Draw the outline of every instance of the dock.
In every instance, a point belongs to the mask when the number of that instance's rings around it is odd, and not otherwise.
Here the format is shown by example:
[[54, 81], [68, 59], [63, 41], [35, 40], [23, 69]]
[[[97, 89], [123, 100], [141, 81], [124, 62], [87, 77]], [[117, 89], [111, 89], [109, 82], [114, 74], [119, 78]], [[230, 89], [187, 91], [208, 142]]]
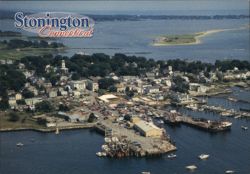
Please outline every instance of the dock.
[[104, 138], [105, 142], [103, 146], [102, 145], [102, 150], [105, 154], [106, 156], [111, 157], [118, 157], [116, 158], [132, 156], [140, 157], [158, 155], [162, 155], [162, 154], [174, 151], [177, 149], [171, 142], [172, 141], [166, 137], [168, 136], [158, 137], [145, 137], [140, 135], [132, 129], [128, 129], [124, 127], [117, 124], [112, 123], [110, 120], [106, 120], [99, 123], [96, 126], [96, 130], [104, 135], [106, 137]]
[[164, 122], [171, 125], [185, 124], [186, 125], [204, 130], [211, 132], [217, 132], [230, 130], [231, 128], [232, 123], [227, 121], [215, 121], [209, 120], [202, 118], [193, 118], [189, 116], [180, 115], [176, 113], [168, 113], [164, 118]]

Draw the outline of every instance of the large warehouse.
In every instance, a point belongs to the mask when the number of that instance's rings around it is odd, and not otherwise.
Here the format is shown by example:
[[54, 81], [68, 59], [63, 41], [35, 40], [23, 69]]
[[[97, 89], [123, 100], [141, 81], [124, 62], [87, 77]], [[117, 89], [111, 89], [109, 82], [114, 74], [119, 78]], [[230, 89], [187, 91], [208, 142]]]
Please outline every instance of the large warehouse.
[[137, 122], [134, 125], [135, 129], [140, 132], [143, 136], [148, 137], [158, 137], [162, 136], [163, 132], [162, 129], [161, 129], [152, 123], [150, 123], [142, 120]]

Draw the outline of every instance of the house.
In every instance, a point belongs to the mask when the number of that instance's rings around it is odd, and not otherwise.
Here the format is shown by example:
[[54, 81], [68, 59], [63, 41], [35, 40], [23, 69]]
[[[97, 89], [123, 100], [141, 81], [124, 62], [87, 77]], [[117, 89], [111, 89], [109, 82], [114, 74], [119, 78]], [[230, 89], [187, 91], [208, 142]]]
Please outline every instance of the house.
[[171, 87], [172, 85], [172, 83], [170, 79], [168, 78], [164, 78], [166, 79], [162, 79], [161, 82], [163, 84], [167, 86], [167, 87]]
[[38, 89], [37, 91], [36, 87], [32, 86], [28, 86], [30, 87], [26, 88], [34, 94], [34, 96], [37, 96], [38, 94]]
[[160, 91], [159, 90], [159, 86], [150, 86], [146, 88], [145, 87], [145, 92], [146, 94], [159, 93]]
[[151, 122], [147, 122], [143, 120], [139, 121], [134, 123], [134, 127], [138, 132], [139, 130], [140, 134], [146, 137], [161, 137], [163, 134], [163, 130], [158, 127]]
[[206, 93], [208, 89], [208, 87], [201, 84], [195, 83], [190, 83], [189, 86], [189, 91], [192, 92], [202, 93]]
[[76, 81], [71, 81], [70, 84], [69, 82], [71, 89], [75, 89], [76, 90], [81, 91], [86, 89], [86, 80], [80, 80]]
[[120, 84], [116, 84], [115, 87], [117, 88], [117, 92], [122, 93], [124, 93], [126, 89], [126, 87], [124, 83], [118, 83]]
[[8, 102], [11, 108], [12, 108], [16, 106], [17, 106], [16, 100], [15, 97], [9, 97], [9, 98]]
[[61, 90], [60, 92], [59, 90], [59, 95], [63, 96], [67, 96], [68, 94], [68, 92], [63, 90]]
[[99, 84], [96, 82], [89, 80], [87, 86], [88, 89], [94, 92], [99, 90]]
[[188, 94], [182, 93], [177, 93], [179, 92], [175, 93], [176, 92], [172, 93], [171, 92], [170, 96], [173, 101], [179, 103], [183, 104], [186, 103], [194, 101], [193, 100]]
[[53, 89], [54, 90], [50, 90], [48, 93], [48, 97], [51, 98], [57, 97], [57, 90]]
[[25, 99], [25, 101], [26, 105], [31, 106], [32, 106], [43, 101], [42, 98], [38, 98], [34, 97], [35, 98], [31, 98]]
[[15, 96], [16, 101], [17, 100], [21, 100], [22, 98], [22, 94], [20, 93], [16, 93]]
[[81, 94], [79, 91], [73, 91], [73, 95], [75, 98], [79, 98]]

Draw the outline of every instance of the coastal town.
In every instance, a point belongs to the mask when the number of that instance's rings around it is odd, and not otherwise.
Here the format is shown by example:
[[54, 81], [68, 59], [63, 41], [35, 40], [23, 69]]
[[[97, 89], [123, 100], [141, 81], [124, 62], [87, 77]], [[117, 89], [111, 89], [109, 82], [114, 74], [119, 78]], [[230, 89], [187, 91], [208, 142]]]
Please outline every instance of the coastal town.
[[[6, 67], [15, 65], [18, 69], [17, 71], [23, 74], [25, 78], [23, 86], [18, 90], [14, 90], [6, 89], [6, 95], [2, 94], [1, 101], [1, 107], [7, 106], [5, 111], [1, 111], [1, 131], [22, 130], [33, 130], [45, 132], [55, 132], [57, 135], [61, 130], [70, 129], [91, 128], [103, 134], [106, 139], [101, 151], [96, 154], [99, 156], [104, 156], [115, 157], [157, 155], [177, 150], [174, 142], [166, 131], [161, 125], [165, 123], [170, 125], [183, 124], [209, 132], [218, 132], [230, 130], [232, 123], [224, 119], [223, 121], [209, 120], [202, 118], [194, 118], [180, 113], [173, 108], [182, 107], [192, 110], [215, 112], [224, 117], [245, 118], [250, 117], [250, 110], [243, 110], [239, 111], [226, 109], [220, 106], [213, 106], [207, 105], [206, 98], [215, 95], [228, 93], [232, 92], [230, 88], [234, 86], [238, 86], [242, 88], [249, 88], [250, 71], [245, 69], [241, 70], [237, 67], [223, 72], [218, 69], [211, 71], [206, 76], [203, 70], [198, 74], [177, 71], [170, 65], [164, 62], [155, 66], [151, 67], [149, 71], [137, 76], [133, 75], [117, 75], [112, 72], [103, 77], [97, 76], [91, 76], [87, 78], [80, 77], [74, 81], [74, 71], [70, 71], [65, 60], [62, 57], [58, 62], [58, 67], [51, 64], [44, 65], [44, 74], [55, 73], [58, 78], [54, 81], [40, 76], [31, 68], [25, 67], [32, 62], [23, 63], [19, 61], [1, 60], [1, 66]], [[123, 66], [127, 67], [131, 66], [136, 69], [138, 66], [136, 62], [125, 62]], [[77, 55], [79, 59], [85, 59], [86, 55]], [[227, 98], [231, 101], [236, 101], [236, 98]]]

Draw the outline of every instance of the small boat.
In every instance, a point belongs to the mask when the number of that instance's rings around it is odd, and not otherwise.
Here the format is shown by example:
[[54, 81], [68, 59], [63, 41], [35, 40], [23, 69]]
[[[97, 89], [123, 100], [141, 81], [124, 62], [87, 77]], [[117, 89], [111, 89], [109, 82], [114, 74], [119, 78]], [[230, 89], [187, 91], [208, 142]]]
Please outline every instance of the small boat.
[[242, 126], [240, 127], [244, 130], [248, 130], [248, 127], [244, 126]]
[[157, 123], [160, 124], [164, 124], [164, 121], [162, 120], [158, 120]]
[[239, 101], [238, 100], [232, 97], [228, 97], [228, 100], [235, 102]]
[[141, 174], [150, 174], [150, 172], [141, 172]]
[[193, 170], [197, 169], [197, 166], [193, 165], [188, 165], [190, 166], [186, 166], [186, 169]]
[[236, 173], [232, 170], [228, 170], [224, 172], [227, 174], [231, 174]]
[[174, 158], [176, 158], [178, 156], [174, 154], [169, 154], [167, 157], [171, 159]]
[[56, 130], [55, 134], [59, 134], [59, 129], [57, 127]]
[[108, 155], [104, 152], [98, 152], [95, 154], [99, 157], [103, 157]]
[[96, 155], [100, 157], [102, 156], [102, 152], [97, 152]]
[[22, 143], [20, 142], [16, 144], [16, 146], [21, 147], [25, 144]]
[[202, 154], [197, 157], [202, 160], [208, 159], [210, 155], [206, 154]]

